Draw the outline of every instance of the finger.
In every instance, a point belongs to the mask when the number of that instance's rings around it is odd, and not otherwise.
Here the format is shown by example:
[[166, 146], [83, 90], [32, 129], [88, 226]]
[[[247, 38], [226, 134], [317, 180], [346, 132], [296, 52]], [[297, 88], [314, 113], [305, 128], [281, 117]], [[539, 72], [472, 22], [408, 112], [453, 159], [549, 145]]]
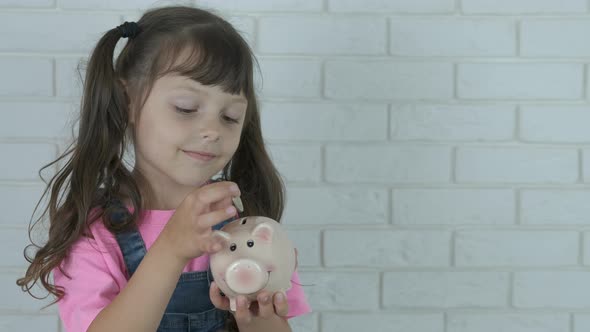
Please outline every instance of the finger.
[[201, 212], [206, 210], [211, 205], [225, 199], [241, 195], [236, 183], [228, 181], [224, 181], [222, 182], [217, 182], [203, 186], [192, 192], [185, 198], [187, 204], [189, 204], [192, 210]]
[[259, 305], [258, 301], [253, 301], [249, 303], [249, 309], [251, 317], [254, 318], [258, 316], [259, 316]]
[[227, 206], [229, 207], [219, 210], [217, 210], [198, 216], [196, 226], [200, 229], [209, 229], [215, 225], [220, 223], [235, 215], [237, 209], [233, 206]]
[[211, 211], [224, 209], [232, 205], [233, 205], [232, 199], [231, 197], [227, 197], [210, 205], [210, 207], [209, 207]]
[[251, 322], [252, 318], [250, 311], [248, 307], [248, 301], [245, 296], [241, 295], [237, 297], [237, 306], [236, 311], [234, 317], [235, 315], [236, 322], [246, 323], [247, 324]]
[[272, 317], [275, 313], [274, 306], [271, 300], [273, 295], [269, 292], [264, 291], [264, 292], [259, 293], [257, 297], [259, 308], [259, 316], [266, 318]]
[[287, 301], [286, 296], [284, 292], [276, 292], [274, 296], [274, 307], [275, 311], [278, 316], [286, 317], [288, 314], [288, 310], [289, 310]]
[[221, 292], [219, 288], [215, 282], [212, 282], [210, 287], [210, 291], [209, 293], [211, 301], [214, 305], [216, 308], [224, 310], [229, 310], [229, 300], [227, 297], [221, 296], [220, 292]]

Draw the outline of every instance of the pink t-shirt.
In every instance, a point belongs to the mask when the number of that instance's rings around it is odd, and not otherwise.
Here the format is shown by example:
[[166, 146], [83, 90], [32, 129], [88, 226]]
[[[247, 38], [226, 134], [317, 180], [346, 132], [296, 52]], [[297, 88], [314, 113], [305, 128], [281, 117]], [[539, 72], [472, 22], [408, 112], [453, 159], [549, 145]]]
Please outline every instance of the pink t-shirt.
[[[53, 272], [55, 285], [64, 287], [66, 294], [58, 303], [59, 313], [67, 332], [85, 332], [101, 310], [109, 304], [126, 285], [125, 265], [121, 251], [114, 235], [106, 229], [100, 219], [90, 225], [93, 238], [82, 237], [73, 245], [69, 254], [61, 263], [61, 267], [71, 278], [67, 277], [56, 268]], [[148, 250], [154, 242], [175, 210], [148, 210], [138, 226], [142, 237]], [[301, 286], [297, 272], [292, 276], [292, 288], [286, 292], [289, 309], [288, 318], [312, 312]], [[203, 271], [208, 269], [209, 255], [202, 255], [188, 263], [182, 272]]]

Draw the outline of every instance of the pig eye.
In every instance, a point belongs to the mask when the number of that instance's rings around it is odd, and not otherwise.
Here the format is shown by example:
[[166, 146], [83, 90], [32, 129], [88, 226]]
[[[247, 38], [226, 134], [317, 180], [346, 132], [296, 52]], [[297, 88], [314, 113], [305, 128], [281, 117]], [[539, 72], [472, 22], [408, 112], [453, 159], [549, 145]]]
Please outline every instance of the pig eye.
[[247, 242], [247, 246], [249, 247], [253, 247], [254, 245], [254, 241], [252, 240], [248, 240]]
[[237, 245], [234, 243], [233, 242], [230, 246], [230, 251], [235, 251], [237, 249]]

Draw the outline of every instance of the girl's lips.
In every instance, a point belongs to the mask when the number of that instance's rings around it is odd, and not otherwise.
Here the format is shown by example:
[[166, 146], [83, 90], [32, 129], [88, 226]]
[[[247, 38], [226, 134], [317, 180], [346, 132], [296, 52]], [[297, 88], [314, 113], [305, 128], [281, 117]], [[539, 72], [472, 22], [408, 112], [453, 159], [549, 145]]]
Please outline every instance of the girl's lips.
[[215, 158], [215, 155], [209, 154], [210, 153], [191, 151], [187, 151], [183, 150], [186, 154], [192, 158], [199, 160], [205, 161], [209, 161]]

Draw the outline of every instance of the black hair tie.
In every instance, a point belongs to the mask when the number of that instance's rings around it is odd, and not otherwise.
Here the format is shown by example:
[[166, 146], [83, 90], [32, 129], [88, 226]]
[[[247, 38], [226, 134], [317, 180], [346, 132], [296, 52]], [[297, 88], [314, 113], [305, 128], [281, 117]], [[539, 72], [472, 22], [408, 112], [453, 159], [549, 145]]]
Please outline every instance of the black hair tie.
[[128, 38], [132, 39], [137, 36], [137, 35], [140, 31], [140, 29], [137, 23], [135, 22], [128, 22], [126, 21], [121, 25], [117, 27], [117, 28], [121, 34], [122, 39], [123, 38]]

